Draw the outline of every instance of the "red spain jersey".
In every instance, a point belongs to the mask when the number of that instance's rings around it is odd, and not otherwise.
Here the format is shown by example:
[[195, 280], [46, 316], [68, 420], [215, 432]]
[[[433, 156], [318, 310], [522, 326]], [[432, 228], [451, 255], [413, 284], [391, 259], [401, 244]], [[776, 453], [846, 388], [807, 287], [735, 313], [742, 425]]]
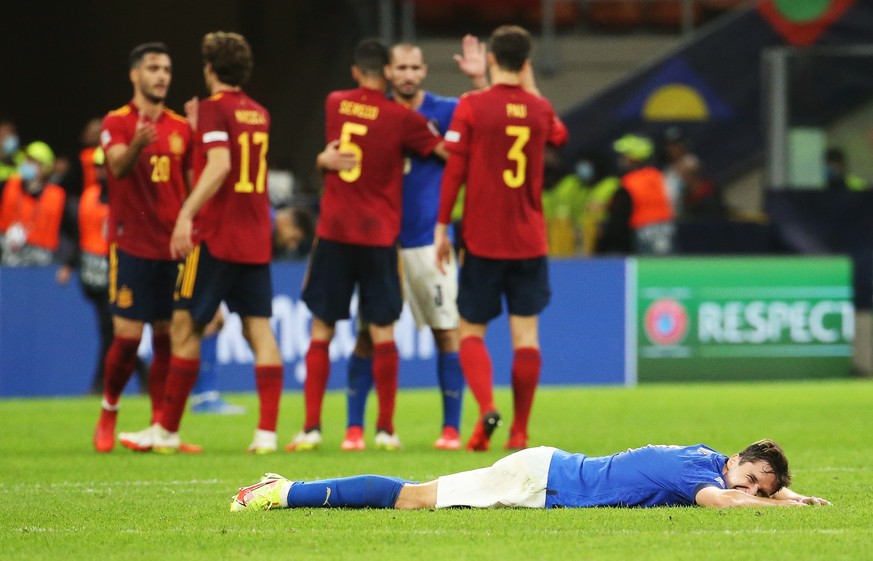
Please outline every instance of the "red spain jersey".
[[441, 139], [422, 115], [386, 98], [382, 92], [365, 88], [330, 93], [326, 101], [326, 136], [329, 141], [340, 140], [340, 150], [350, 150], [356, 153], [360, 165], [351, 170], [326, 173], [317, 235], [322, 238], [344, 243], [369, 246], [390, 246], [395, 244], [400, 231], [404, 156], [406, 150], [424, 156], [432, 152]]
[[267, 180], [268, 171], [267, 156], [269, 147], [270, 113], [239, 89], [219, 92], [200, 103], [195, 145], [195, 174], [198, 179], [206, 163], [208, 150], [222, 146], [230, 150], [231, 170], [223, 184], [215, 194], [203, 207], [195, 219], [195, 236], [206, 242], [212, 255], [227, 262], [265, 264], [270, 262], [272, 249], [270, 205]]
[[[176, 219], [187, 192], [185, 174], [191, 164], [191, 129], [185, 118], [166, 108], [154, 123], [157, 139], [142, 149], [129, 175], [123, 178], [116, 178], [107, 166], [109, 205], [109, 220], [108, 241], [117, 243], [120, 249], [134, 256], [147, 259], [171, 260], [169, 245]], [[101, 133], [101, 144], [104, 151], [116, 145], [131, 145], [139, 115], [139, 108], [131, 102], [119, 109], [110, 112], [104, 117]]]
[[489, 88], [465, 94], [459, 101], [446, 137], [446, 148], [452, 153], [443, 177], [439, 221], [447, 224], [450, 220], [451, 209], [461, 184], [466, 184], [462, 230], [465, 245], [477, 256], [496, 259], [524, 259], [547, 255], [547, 241], [542, 206], [542, 192], [545, 147], [547, 143], [557, 146], [567, 141], [567, 131], [546, 99], [527, 92], [518, 86], [499, 84]]

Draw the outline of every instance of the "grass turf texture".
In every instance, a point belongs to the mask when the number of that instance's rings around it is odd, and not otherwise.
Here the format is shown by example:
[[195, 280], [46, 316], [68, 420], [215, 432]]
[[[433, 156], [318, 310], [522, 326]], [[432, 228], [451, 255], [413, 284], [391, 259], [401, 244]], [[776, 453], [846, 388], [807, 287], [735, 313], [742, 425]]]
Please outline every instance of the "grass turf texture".
[[[0, 558], [6, 560], [181, 559], [446, 559], [603, 559], [612, 560], [861, 559], [873, 556], [873, 382], [862, 380], [843, 381], [698, 385], [657, 385], [634, 388], [540, 388], [535, 405], [530, 441], [598, 456], [649, 443], [680, 444], [706, 443], [729, 454], [755, 440], [769, 436], [782, 444], [789, 456], [797, 491], [829, 498], [835, 506], [786, 509], [709, 510], [698, 508], [444, 511], [342, 510], [303, 509], [252, 513], [228, 513], [230, 498], [239, 486], [255, 482], [264, 471], [276, 471], [290, 478], [308, 479], [375, 473], [427, 480], [442, 474], [485, 466], [502, 457], [507, 425], [496, 431], [493, 451], [484, 454], [433, 451], [430, 446], [438, 435], [440, 412], [436, 391], [402, 391], [398, 399], [397, 428], [406, 448], [399, 452], [340, 452], [345, 413], [344, 396], [328, 393], [324, 413], [325, 444], [320, 452], [258, 456], [243, 454], [255, 424], [256, 398], [252, 395], [226, 396], [250, 409], [244, 417], [186, 416], [181, 430], [185, 438], [207, 448], [201, 456], [160, 456], [134, 453], [120, 447], [105, 456], [91, 451], [91, 435], [99, 406], [98, 398], [0, 401], [3, 428], [0, 434]], [[288, 441], [302, 424], [302, 395], [285, 394], [280, 422], [280, 444]], [[135, 430], [145, 426], [148, 416], [147, 398], [125, 397], [118, 429]], [[474, 417], [473, 399], [466, 395], [463, 436], [470, 434]], [[509, 418], [512, 398], [506, 389], [497, 391], [497, 403]], [[372, 446], [372, 430], [367, 431], [368, 445]]]

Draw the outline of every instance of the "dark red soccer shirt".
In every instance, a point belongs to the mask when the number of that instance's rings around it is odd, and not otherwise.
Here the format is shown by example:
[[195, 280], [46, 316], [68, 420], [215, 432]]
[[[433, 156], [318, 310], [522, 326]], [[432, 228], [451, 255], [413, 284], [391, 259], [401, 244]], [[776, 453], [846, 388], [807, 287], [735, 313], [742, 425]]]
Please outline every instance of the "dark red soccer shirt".
[[350, 244], [387, 247], [395, 243], [399, 234], [401, 221], [404, 151], [412, 151], [423, 156], [428, 155], [441, 140], [422, 115], [386, 98], [382, 92], [365, 88], [332, 92], [326, 99], [326, 137], [329, 141], [340, 140], [340, 150], [353, 150], [357, 155], [360, 164], [352, 170], [326, 173], [317, 234], [320, 238]]
[[270, 116], [268, 111], [241, 91], [221, 91], [201, 102], [199, 107], [198, 128], [195, 137], [195, 174], [198, 178], [205, 165], [207, 151], [212, 148], [223, 147], [229, 148], [231, 159], [231, 170], [221, 187], [199, 212], [195, 220], [195, 234], [198, 240], [205, 241], [212, 255], [228, 262], [263, 264], [270, 262], [272, 253], [270, 205], [267, 182]]
[[499, 84], [489, 88], [468, 93], [461, 97], [446, 136], [446, 147], [451, 153], [441, 187], [440, 223], [449, 224], [451, 217], [451, 210], [461, 184], [466, 184], [462, 229], [465, 245], [476, 256], [497, 259], [523, 259], [547, 255], [547, 241], [542, 206], [544, 155], [546, 144], [561, 145], [567, 140], [567, 131], [546, 99], [527, 92], [518, 86]]
[[[109, 203], [109, 223], [108, 240], [129, 254], [148, 259], [171, 260], [169, 245], [172, 232], [182, 203], [187, 194], [185, 175], [191, 164], [192, 133], [186, 119], [166, 108], [155, 123], [158, 138], [143, 149], [130, 173], [124, 178], [115, 178], [107, 168]], [[101, 143], [104, 151], [115, 145], [130, 145], [139, 117], [139, 109], [132, 103], [110, 112], [104, 118], [101, 133]]]

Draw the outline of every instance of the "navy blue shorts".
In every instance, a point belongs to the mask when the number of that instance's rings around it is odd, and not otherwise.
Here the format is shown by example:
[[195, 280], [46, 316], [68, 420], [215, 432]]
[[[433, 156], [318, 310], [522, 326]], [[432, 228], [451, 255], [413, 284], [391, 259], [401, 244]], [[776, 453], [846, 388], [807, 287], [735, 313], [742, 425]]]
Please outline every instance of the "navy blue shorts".
[[461, 317], [470, 323], [485, 324], [500, 315], [502, 308], [501, 297], [505, 295], [509, 314], [520, 316], [532, 316], [540, 314], [550, 301], [551, 292], [548, 275], [548, 263], [545, 256], [527, 259], [492, 259], [474, 256], [468, 250], [463, 258], [459, 284], [458, 307]]
[[145, 323], [171, 319], [173, 308], [173, 291], [179, 271], [179, 262], [139, 258], [123, 251], [113, 243], [110, 248], [109, 289], [109, 301], [111, 313], [116, 316]]
[[377, 247], [349, 244], [322, 239], [318, 239], [313, 249], [303, 288], [302, 298], [314, 316], [329, 324], [350, 317], [350, 305], [356, 284], [359, 290], [358, 316], [365, 322], [380, 326], [390, 325], [398, 319], [402, 310], [402, 299], [398, 266], [398, 251], [396, 247]]
[[196, 324], [204, 325], [211, 321], [223, 300], [231, 311], [243, 317], [264, 317], [268, 318], [272, 316], [272, 291], [270, 264], [253, 264], [229, 262], [216, 258], [210, 254], [205, 243], [200, 243], [185, 260], [183, 271], [178, 280], [175, 293], [176, 307], [188, 310]]

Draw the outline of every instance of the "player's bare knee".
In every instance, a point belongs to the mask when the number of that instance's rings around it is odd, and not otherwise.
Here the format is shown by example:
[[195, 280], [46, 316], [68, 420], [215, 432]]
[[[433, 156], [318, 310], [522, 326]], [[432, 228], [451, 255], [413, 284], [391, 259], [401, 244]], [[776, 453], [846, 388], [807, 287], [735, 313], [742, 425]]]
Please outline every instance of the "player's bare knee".
[[376, 345], [383, 343], [394, 341], [394, 324], [392, 324], [380, 326], [373, 324], [369, 324], [369, 330], [373, 344]]
[[394, 506], [395, 509], [408, 510], [434, 508], [436, 504], [436, 500], [437, 480], [422, 484], [415, 484], [407, 483], [401, 488]]
[[140, 321], [123, 318], [118, 316], [113, 316], [113, 331], [115, 336], [127, 339], [140, 339], [142, 336], [144, 327], [144, 323]]
[[459, 334], [457, 329], [432, 329], [433, 334], [437, 348], [441, 353], [452, 352], [458, 352], [459, 346]]

